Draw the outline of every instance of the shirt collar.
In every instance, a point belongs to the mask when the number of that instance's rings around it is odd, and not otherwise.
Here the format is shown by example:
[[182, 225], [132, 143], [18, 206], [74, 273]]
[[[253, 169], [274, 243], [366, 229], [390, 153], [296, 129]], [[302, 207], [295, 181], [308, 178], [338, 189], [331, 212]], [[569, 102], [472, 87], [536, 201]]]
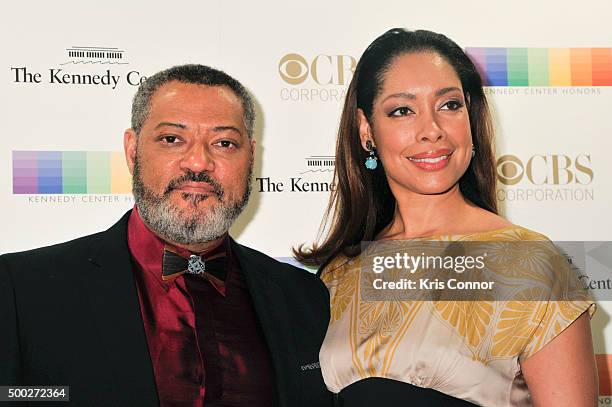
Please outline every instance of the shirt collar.
[[[128, 247], [135, 261], [147, 275], [162, 283], [164, 286], [173, 283], [173, 281], [162, 281], [162, 266], [164, 249], [170, 250], [186, 258], [193, 254], [200, 255], [204, 257], [208, 257], [225, 251], [229, 259], [231, 252], [229, 234], [225, 234], [220, 244], [211, 249], [201, 253], [193, 253], [186, 249], [178, 247], [167, 242], [162, 239], [149, 229], [140, 216], [135, 205], [128, 220]], [[215, 287], [219, 292], [219, 287]]]

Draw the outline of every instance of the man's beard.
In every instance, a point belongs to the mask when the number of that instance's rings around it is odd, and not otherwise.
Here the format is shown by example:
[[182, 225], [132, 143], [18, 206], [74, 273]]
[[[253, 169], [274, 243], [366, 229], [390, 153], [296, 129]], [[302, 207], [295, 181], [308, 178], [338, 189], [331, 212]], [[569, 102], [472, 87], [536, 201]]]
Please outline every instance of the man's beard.
[[[253, 166], [251, 161], [248, 175], [245, 181], [244, 193], [240, 199], [228, 201], [222, 186], [205, 172], [195, 173], [189, 169], [185, 174], [170, 181], [162, 195], [157, 195], [145, 186], [140, 175], [141, 170], [137, 153], [133, 171], [133, 185], [132, 190], [140, 217], [149, 228], [166, 240], [186, 245], [210, 242], [220, 237], [227, 232], [248, 202], [251, 190], [251, 183]], [[207, 182], [215, 191], [210, 195], [187, 193], [182, 193], [182, 198], [190, 202], [192, 211], [182, 209], [171, 203], [170, 196], [174, 188], [179, 187], [182, 183], [189, 182]], [[205, 209], [198, 209], [198, 205], [201, 201], [214, 198], [215, 194], [219, 204]]]

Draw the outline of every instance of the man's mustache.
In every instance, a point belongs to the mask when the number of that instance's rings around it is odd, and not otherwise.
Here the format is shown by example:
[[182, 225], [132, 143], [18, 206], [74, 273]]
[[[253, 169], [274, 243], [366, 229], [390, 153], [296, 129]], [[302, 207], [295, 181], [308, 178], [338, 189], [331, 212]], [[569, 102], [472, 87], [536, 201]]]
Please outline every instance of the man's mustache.
[[222, 198], [224, 194], [224, 191], [222, 186], [206, 172], [202, 172], [196, 173], [188, 169], [185, 174], [170, 181], [163, 195], [168, 195], [172, 190], [181, 187], [184, 183], [191, 182], [204, 182], [208, 184], [213, 188], [213, 192], [220, 198]]

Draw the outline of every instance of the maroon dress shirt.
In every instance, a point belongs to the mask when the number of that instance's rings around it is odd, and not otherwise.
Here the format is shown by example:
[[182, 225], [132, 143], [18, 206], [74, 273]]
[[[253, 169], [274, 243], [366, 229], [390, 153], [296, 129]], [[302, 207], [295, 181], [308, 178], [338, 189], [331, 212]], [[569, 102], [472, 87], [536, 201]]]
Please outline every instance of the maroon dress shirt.
[[187, 406], [193, 407], [247, 406], [252, 407], [268, 407], [276, 405], [276, 395], [269, 353], [238, 261], [232, 254], [228, 235], [220, 245], [206, 253], [199, 253], [203, 259], [225, 250], [228, 257], [228, 269], [224, 287], [216, 287], [209, 281], [197, 275], [184, 274], [170, 281], [162, 281], [162, 261], [164, 248], [168, 248], [186, 258], [191, 254], [188, 250], [170, 246], [148, 229], [134, 207], [128, 223], [128, 244], [134, 263], [134, 273], [149, 351], [152, 362], [161, 407]]

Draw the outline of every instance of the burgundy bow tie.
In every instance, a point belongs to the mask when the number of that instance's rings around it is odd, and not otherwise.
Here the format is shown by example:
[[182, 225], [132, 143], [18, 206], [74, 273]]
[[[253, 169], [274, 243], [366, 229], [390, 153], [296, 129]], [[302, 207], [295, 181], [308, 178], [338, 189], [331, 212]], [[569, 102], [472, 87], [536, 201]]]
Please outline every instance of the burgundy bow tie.
[[190, 255], [189, 258], [185, 258], [169, 250], [165, 249], [163, 254], [162, 273], [162, 280], [169, 281], [174, 279], [185, 273], [196, 275], [209, 280], [215, 285], [223, 288], [227, 273], [227, 257], [225, 252], [215, 254], [204, 259], [198, 255]]

